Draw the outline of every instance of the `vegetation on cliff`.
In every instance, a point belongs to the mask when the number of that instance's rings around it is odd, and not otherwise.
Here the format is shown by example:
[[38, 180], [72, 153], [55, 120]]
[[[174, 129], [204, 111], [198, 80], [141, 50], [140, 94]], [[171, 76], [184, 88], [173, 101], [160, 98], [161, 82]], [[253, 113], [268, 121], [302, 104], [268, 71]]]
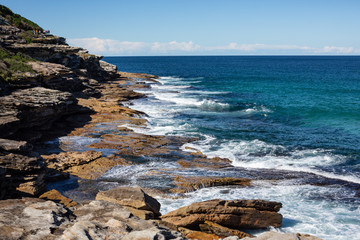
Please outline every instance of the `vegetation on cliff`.
[[35, 29], [39, 30], [43, 30], [40, 26], [33, 22], [25, 18], [18, 14], [13, 13], [10, 9], [3, 5], [0, 5], [0, 15], [4, 18], [11, 24], [19, 28], [19, 29], [28, 30], [35, 30]]
[[19, 79], [20, 73], [30, 72], [34, 72], [31, 66], [26, 63], [30, 61], [35, 61], [34, 59], [19, 52], [15, 54], [12, 53], [2, 48], [0, 48], [0, 81], [3, 82], [7, 82], [9, 83], [15, 81]]

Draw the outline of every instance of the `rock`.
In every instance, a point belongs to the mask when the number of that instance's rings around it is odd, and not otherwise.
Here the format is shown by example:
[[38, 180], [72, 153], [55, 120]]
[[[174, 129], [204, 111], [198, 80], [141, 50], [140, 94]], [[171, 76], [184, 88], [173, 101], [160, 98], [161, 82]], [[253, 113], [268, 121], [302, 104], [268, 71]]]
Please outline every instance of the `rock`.
[[305, 235], [292, 233], [283, 233], [270, 231], [268, 232], [263, 233], [259, 236], [254, 238], [250, 238], [248, 237], [242, 239], [244, 240], [321, 240], [321, 239], [314, 236], [309, 235]]
[[[146, 194], [140, 187], [118, 187], [120, 188], [115, 188], [107, 191], [99, 192], [96, 197], [97, 200], [103, 200], [116, 203], [127, 207], [131, 207], [129, 208], [130, 212], [132, 208], [139, 210], [143, 210], [153, 212], [155, 218], [161, 215], [159, 211], [160, 209], [160, 203], [155, 199]], [[134, 215], [151, 217], [147, 212], [140, 214], [136, 211]]]
[[[78, 111], [78, 107], [76, 107], [76, 100], [70, 93], [53, 90], [40, 87], [34, 87], [36, 88], [22, 89], [13, 92], [9, 95], [0, 97], [1, 106], [0, 107], [0, 117], [3, 121], [0, 120], [0, 137], [5, 137], [15, 132], [20, 129], [35, 127], [41, 127], [41, 129], [51, 128], [51, 123], [61, 116]], [[5, 120], [10, 118], [15, 120], [10, 121]]]
[[90, 151], [80, 152], [72, 151], [66, 152], [62, 152], [58, 154], [44, 155], [41, 156], [46, 160], [48, 168], [57, 169], [55, 170], [61, 171], [65, 170], [71, 167], [85, 164], [95, 160], [101, 157], [103, 153], [92, 150], [88, 150]]
[[179, 230], [180, 231], [182, 235], [186, 237], [186, 239], [199, 240], [217, 240], [221, 239], [220, 237], [214, 234], [204, 233], [206, 232], [195, 231], [188, 229], [180, 227]]
[[218, 177], [193, 177], [189, 176], [185, 177], [180, 176], [176, 176], [174, 180], [174, 184], [178, 187], [170, 190], [173, 192], [178, 193], [184, 193], [198, 190], [198, 189], [210, 187], [221, 186], [235, 185], [240, 186], [249, 186], [250, 184], [250, 179], [242, 178], [222, 177], [224, 178]]
[[116, 74], [117, 72], [117, 66], [106, 62], [104, 61], [99, 61], [100, 65], [101, 68], [105, 71], [112, 74]]
[[188, 206], [180, 208], [161, 217], [162, 220], [172, 223], [180, 227], [184, 227], [192, 229], [198, 229], [200, 224], [202, 224], [206, 221], [210, 221], [233, 229], [250, 228], [266, 228], [270, 226], [280, 227], [282, 223], [282, 215], [276, 212], [282, 207], [281, 203], [261, 200], [214, 200], [195, 203]]
[[159, 228], [158, 227], [154, 227], [152, 228], [140, 231], [133, 231], [121, 239], [126, 240], [147, 240], [170, 239], [179, 240], [184, 239], [179, 232], [172, 232], [168, 230]]
[[80, 236], [90, 236], [90, 239], [167, 239], [181, 239], [179, 233], [162, 228], [157, 227], [152, 221], [148, 221], [133, 217], [130, 212], [118, 204], [104, 201], [93, 201], [81, 205], [73, 212], [77, 217], [74, 225], [66, 229], [63, 235], [67, 239], [81, 239]]
[[62, 195], [61, 193], [54, 189], [51, 190], [43, 194], [39, 197], [41, 199], [55, 201], [53, 202], [59, 203], [69, 208], [70, 207], [76, 206], [77, 204], [76, 202]]
[[110, 240], [125, 239], [183, 239], [178, 232], [172, 231], [159, 227], [152, 221], [143, 220], [133, 216], [130, 212], [118, 204], [102, 201], [91, 201], [74, 207], [73, 212], [60, 204], [40, 199], [28, 198], [23, 199], [7, 200], [0, 201], [0, 239], [14, 240], [19, 239], [29, 240], [42, 239], [54, 240], [59, 239], [106, 239]]
[[204, 224], [200, 224], [199, 226], [202, 232], [211, 233], [209, 234], [214, 234], [222, 238], [232, 236], [236, 236], [240, 238], [249, 237], [254, 237], [251, 235], [241, 231], [228, 228], [222, 226], [213, 222], [207, 221], [205, 221]]
[[25, 141], [17, 141], [6, 139], [0, 139], [0, 150], [3, 150], [11, 152], [21, 152], [26, 153], [32, 150], [33, 146], [27, 142]]
[[51, 201], [45, 201], [40, 199], [28, 198], [18, 199], [4, 200], [0, 201], [0, 239], [5, 239], [9, 240], [16, 239], [56, 239], [54, 238], [47, 238], [62, 224], [69, 223], [70, 212], [61, 206]]
[[20, 154], [15, 153], [3, 152], [0, 151], [0, 166], [3, 172], [3, 179], [0, 197], [0, 199], [5, 199], [13, 197], [30, 196], [36, 196], [44, 191], [45, 189], [44, 177], [45, 173], [44, 165], [42, 159], [35, 156], [28, 156]]

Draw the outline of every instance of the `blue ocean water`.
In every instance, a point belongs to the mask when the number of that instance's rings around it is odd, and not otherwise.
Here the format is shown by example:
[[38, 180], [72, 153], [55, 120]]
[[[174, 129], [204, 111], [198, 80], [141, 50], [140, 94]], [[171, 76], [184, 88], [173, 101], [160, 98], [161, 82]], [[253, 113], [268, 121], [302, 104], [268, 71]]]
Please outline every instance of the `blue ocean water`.
[[[149, 97], [143, 100], [136, 100], [131, 107], [146, 112], [149, 117], [149, 128], [145, 131], [150, 134], [159, 134], [191, 136], [200, 137], [199, 141], [186, 145], [200, 150], [209, 156], [227, 157], [232, 160], [234, 166], [249, 169], [263, 169], [280, 170], [299, 173], [311, 173], [321, 179], [316, 185], [309, 180], [301, 184], [293, 182], [289, 179], [276, 185], [259, 182], [258, 188], [245, 190], [231, 189], [233, 197], [250, 197], [281, 201], [285, 205], [282, 211], [286, 220], [281, 231], [292, 231], [312, 233], [326, 239], [359, 239], [360, 233], [360, 210], [359, 206], [360, 186], [360, 57], [340, 56], [192, 56], [190, 57], [107, 57], [103, 60], [118, 66], [119, 70], [129, 72], [140, 72], [158, 75], [160, 84], [153, 84], [151, 89], [143, 90]], [[200, 190], [189, 195], [193, 201], [211, 198], [216, 193], [218, 197], [229, 198], [229, 194], [222, 196], [222, 188]], [[166, 210], [170, 210], [182, 204], [180, 200], [162, 200]], [[345, 238], [339, 236], [345, 232], [349, 232]], [[330, 184], [325, 184], [330, 181], [335, 181]]]

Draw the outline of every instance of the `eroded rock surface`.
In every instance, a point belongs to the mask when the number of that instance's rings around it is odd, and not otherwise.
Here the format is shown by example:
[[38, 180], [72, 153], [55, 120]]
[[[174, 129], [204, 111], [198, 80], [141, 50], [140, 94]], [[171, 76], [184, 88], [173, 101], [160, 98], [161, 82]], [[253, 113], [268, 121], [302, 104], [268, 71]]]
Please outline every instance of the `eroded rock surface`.
[[148, 195], [139, 187], [118, 187], [120, 188], [115, 188], [107, 191], [99, 192], [96, 197], [97, 200], [103, 200], [116, 203], [127, 207], [134, 215], [144, 219], [152, 219], [156, 218], [160, 216], [160, 203], [155, 199]]
[[180, 208], [161, 217], [163, 221], [169, 222], [178, 226], [193, 229], [199, 229], [199, 225], [205, 223], [205, 221], [210, 221], [232, 229], [253, 228], [266, 228], [270, 226], [279, 227], [282, 225], [282, 215], [278, 213], [282, 205], [281, 203], [261, 200], [210, 200], [205, 202], [194, 203], [188, 206]]

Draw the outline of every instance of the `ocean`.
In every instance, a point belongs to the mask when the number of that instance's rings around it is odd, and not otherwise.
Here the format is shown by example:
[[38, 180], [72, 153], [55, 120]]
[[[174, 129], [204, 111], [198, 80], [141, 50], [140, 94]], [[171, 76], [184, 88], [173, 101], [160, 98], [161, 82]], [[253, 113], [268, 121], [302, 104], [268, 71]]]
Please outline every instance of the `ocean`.
[[[276, 231], [309, 233], [324, 239], [360, 239], [360, 62], [360, 57], [354, 56], [179, 56], [175, 57], [104, 57], [105, 61], [117, 65], [120, 71], [149, 73], [159, 76], [159, 84], [151, 84], [151, 88], [141, 90], [148, 98], [132, 101], [130, 107], [147, 113], [148, 127], [134, 130], [148, 134], [163, 135], [190, 136], [200, 138], [195, 142], [185, 144], [182, 148], [190, 147], [199, 150], [210, 157], [215, 156], [230, 158], [234, 167], [228, 174], [241, 173], [245, 176], [251, 175], [256, 180], [250, 188], [218, 187], [202, 189], [188, 194], [186, 199], [161, 199], [162, 214], [193, 202], [217, 198], [230, 199], [243, 198], [250, 199], [257, 198], [283, 202], [283, 207], [280, 212], [284, 217], [283, 227]], [[268, 181], [275, 174], [278, 180], [274, 182]], [[203, 175], [213, 175], [218, 173], [207, 172]]]

